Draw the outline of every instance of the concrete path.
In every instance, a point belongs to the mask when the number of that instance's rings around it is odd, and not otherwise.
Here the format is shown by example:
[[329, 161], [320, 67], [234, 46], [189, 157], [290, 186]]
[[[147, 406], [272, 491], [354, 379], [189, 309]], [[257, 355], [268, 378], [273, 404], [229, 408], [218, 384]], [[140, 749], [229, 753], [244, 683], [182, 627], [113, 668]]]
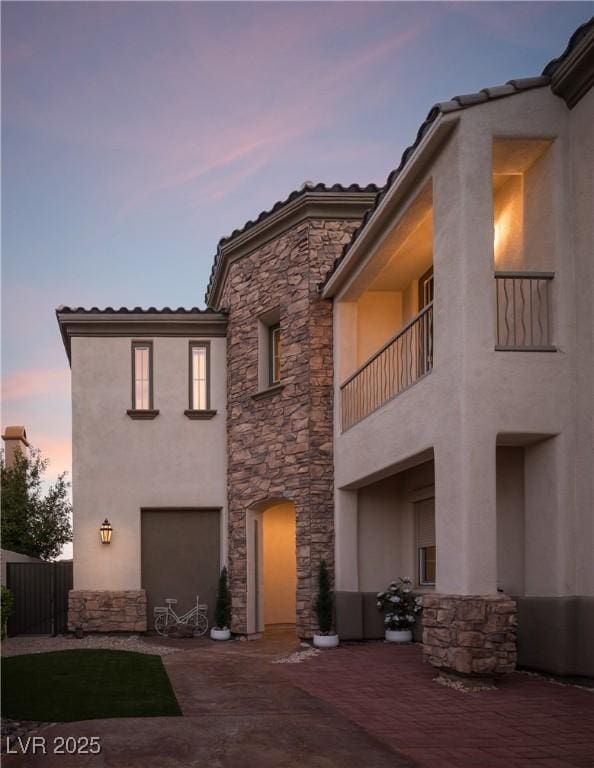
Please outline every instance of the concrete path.
[[[270, 663], [299, 647], [292, 633], [278, 633], [259, 641], [214, 644], [208, 641], [193, 643], [191, 649], [165, 657], [164, 661], [183, 712], [184, 717], [98, 720], [48, 726], [37, 733], [46, 739], [47, 754], [5, 756], [3, 767], [75, 768], [234, 768], [403, 768], [414, 765], [341, 714], [333, 705], [309, 694], [290, 681], [284, 673], [285, 666]], [[54, 739], [58, 737], [100, 736], [102, 750], [99, 755], [52, 755]]]

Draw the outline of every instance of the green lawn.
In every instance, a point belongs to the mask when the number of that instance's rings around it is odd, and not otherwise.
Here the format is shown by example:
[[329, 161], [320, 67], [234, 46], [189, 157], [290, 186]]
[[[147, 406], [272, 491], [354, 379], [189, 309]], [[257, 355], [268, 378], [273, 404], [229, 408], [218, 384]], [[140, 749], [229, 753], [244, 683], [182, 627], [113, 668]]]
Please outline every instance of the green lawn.
[[20, 720], [63, 722], [101, 718], [125, 717], [172, 716], [182, 715], [160, 656], [134, 653], [132, 651], [90, 650], [71, 650], [2, 658], [2, 713], [4, 717]]

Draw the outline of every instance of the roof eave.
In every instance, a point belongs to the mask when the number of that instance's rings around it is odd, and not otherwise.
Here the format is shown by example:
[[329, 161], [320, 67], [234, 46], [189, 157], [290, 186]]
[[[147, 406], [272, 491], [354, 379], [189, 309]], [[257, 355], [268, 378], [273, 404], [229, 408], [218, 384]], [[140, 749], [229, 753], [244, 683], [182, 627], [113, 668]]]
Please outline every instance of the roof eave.
[[71, 340], [75, 337], [133, 337], [137, 336], [164, 337], [188, 336], [211, 337], [226, 337], [228, 317], [223, 313], [206, 312], [202, 314], [160, 313], [117, 313], [62, 312], [58, 309], [56, 313], [58, 324], [69, 363], [71, 362]]
[[216, 308], [220, 300], [220, 295], [231, 263], [256, 250], [280, 235], [288, 229], [310, 218], [360, 219], [365, 211], [369, 209], [375, 199], [377, 191], [365, 191], [321, 192], [312, 190], [301, 195], [229, 241], [219, 247], [217, 257], [218, 265], [213, 275], [212, 282], [206, 296], [206, 305], [211, 308]]
[[322, 298], [333, 298], [344, 285], [356, 267], [363, 265], [359, 258], [373, 245], [375, 239], [381, 232], [396, 208], [400, 205], [417, 182], [422, 174], [426, 173], [428, 168], [460, 120], [460, 114], [446, 115], [440, 113], [425, 134], [403, 169], [365, 225], [360, 234], [349, 249], [344, 258], [329, 278], [322, 290]]

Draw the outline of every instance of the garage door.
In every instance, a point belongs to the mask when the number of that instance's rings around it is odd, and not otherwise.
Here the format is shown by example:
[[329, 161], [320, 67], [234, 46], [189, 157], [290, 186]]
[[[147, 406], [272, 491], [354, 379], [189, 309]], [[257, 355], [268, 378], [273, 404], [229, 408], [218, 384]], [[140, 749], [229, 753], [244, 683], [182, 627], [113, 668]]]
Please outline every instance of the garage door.
[[165, 605], [164, 599], [171, 597], [179, 600], [175, 611], [183, 613], [195, 604], [196, 594], [200, 594], [200, 601], [209, 604], [209, 626], [213, 621], [217, 586], [220, 569], [220, 511], [208, 509], [148, 509], [141, 512], [141, 548], [142, 586], [147, 591], [148, 607], [148, 627], [152, 628], [154, 605]]

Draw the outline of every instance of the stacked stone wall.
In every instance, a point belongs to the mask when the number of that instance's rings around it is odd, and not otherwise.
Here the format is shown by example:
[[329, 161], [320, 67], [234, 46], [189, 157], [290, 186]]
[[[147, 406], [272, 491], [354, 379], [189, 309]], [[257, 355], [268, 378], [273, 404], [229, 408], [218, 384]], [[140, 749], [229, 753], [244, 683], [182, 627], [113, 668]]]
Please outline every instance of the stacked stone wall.
[[516, 663], [517, 610], [515, 601], [505, 595], [481, 596], [466, 596], [434, 594], [423, 596], [423, 654], [425, 660], [440, 669], [463, 675], [493, 675], [514, 671]]
[[[220, 304], [229, 311], [227, 347], [228, 381], [228, 462], [229, 564], [234, 632], [247, 633], [247, 573], [246, 512], [252, 507], [264, 508], [268, 500], [283, 499], [294, 503], [296, 511], [297, 599], [297, 631], [303, 638], [311, 635], [316, 626], [312, 607], [319, 561], [325, 558], [332, 570], [334, 558], [333, 492], [333, 411], [332, 302], [320, 299], [318, 287], [359, 221], [307, 220], [230, 265]], [[280, 311], [281, 339], [281, 387], [259, 398], [258, 391], [258, 316], [278, 307]]]
[[68, 629], [73, 632], [79, 627], [88, 632], [145, 632], [147, 628], [147, 602], [145, 590], [107, 591], [71, 590], [69, 594]]

